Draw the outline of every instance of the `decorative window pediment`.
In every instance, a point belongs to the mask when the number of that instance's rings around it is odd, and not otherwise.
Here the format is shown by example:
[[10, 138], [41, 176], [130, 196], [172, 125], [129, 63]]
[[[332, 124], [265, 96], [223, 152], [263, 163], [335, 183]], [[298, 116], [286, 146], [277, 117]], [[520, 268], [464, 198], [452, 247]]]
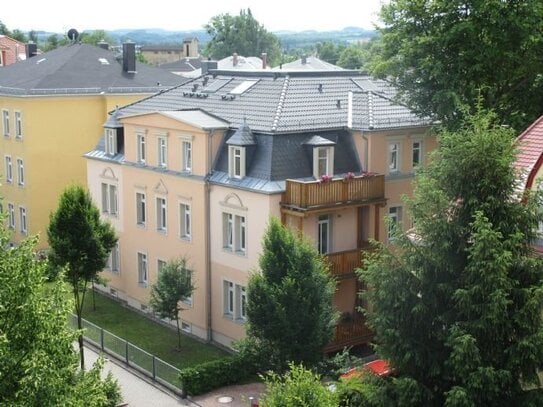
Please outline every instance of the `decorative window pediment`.
[[154, 188], [154, 192], [161, 194], [167, 194], [168, 192], [168, 190], [162, 179], [156, 184], [156, 185]]

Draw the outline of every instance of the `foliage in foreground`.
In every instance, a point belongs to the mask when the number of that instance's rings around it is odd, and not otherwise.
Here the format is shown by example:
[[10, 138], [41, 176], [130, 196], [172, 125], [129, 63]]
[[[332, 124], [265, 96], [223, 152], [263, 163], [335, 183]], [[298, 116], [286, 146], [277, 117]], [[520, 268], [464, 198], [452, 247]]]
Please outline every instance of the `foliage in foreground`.
[[3, 219], [0, 219], [0, 300], [0, 406], [116, 406], [120, 400], [120, 390], [111, 376], [101, 379], [100, 374], [102, 365], [100, 361], [88, 372], [78, 370], [77, 357], [73, 347], [76, 334], [68, 329], [67, 322], [68, 315], [72, 308], [72, 303], [66, 300], [65, 286], [60, 280], [46, 286], [45, 265], [43, 261], [36, 260], [33, 250], [37, 242], [37, 238], [29, 238], [12, 249], [6, 248], [9, 240], [3, 225]]
[[322, 349], [331, 340], [335, 318], [332, 302], [335, 285], [322, 258], [308, 241], [296, 236], [292, 231], [283, 225], [277, 219], [272, 218], [263, 239], [263, 253], [259, 260], [260, 272], [255, 272], [250, 276], [248, 284], [247, 317], [248, 321], [248, 337], [253, 339], [259, 348], [275, 351], [276, 371], [283, 371], [289, 362], [303, 363], [308, 366], [314, 366], [322, 357]]
[[526, 386], [539, 386], [538, 370], [543, 364], [543, 333], [541, 315], [543, 307], [543, 261], [533, 251], [529, 243], [535, 240], [540, 213], [538, 195], [527, 194], [523, 203], [518, 195], [517, 173], [513, 166], [515, 154], [511, 130], [497, 125], [493, 115], [484, 111], [470, 117], [457, 132], [444, 132], [440, 135], [439, 148], [433, 156], [430, 164], [417, 180], [414, 199], [407, 204], [419, 238], [410, 240], [407, 236], [398, 232], [396, 240], [400, 250], [388, 250], [382, 246], [381, 254], [373, 258], [362, 273], [363, 278], [373, 288], [367, 293], [373, 308], [368, 321], [376, 333], [377, 352], [399, 371], [401, 376], [390, 382], [394, 388], [409, 388], [408, 392], [395, 392], [412, 396], [401, 405], [452, 406], [492, 405], [497, 406], [524, 405], [527, 396], [543, 404], [540, 391], [526, 393]]

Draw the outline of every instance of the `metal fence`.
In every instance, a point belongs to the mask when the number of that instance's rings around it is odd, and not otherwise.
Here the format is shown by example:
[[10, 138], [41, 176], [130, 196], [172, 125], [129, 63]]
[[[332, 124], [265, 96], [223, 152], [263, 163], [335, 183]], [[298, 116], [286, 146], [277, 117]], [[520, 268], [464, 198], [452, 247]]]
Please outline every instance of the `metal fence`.
[[[105, 353], [121, 361], [134, 368], [155, 381], [167, 387], [178, 395], [183, 395], [179, 378], [180, 370], [129, 342], [94, 324], [82, 318], [82, 324], [84, 329], [83, 333], [84, 339], [100, 349]], [[77, 316], [71, 313], [70, 325], [73, 329], [77, 329]]]

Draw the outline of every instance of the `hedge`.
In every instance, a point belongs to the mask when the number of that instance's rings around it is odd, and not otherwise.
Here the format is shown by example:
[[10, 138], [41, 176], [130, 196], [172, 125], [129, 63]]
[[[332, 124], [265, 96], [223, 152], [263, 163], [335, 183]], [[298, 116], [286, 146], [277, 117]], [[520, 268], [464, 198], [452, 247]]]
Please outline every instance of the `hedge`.
[[254, 365], [246, 361], [241, 357], [237, 355], [228, 358], [207, 362], [193, 367], [182, 369], [179, 375], [182, 387], [184, 393], [193, 396], [208, 392], [217, 388], [237, 383], [248, 378], [255, 373]]

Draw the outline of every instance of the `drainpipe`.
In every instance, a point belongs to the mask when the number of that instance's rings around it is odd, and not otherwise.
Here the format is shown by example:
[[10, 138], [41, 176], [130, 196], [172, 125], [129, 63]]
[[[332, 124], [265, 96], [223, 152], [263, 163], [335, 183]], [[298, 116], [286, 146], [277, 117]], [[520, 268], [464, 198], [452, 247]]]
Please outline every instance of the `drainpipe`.
[[211, 174], [212, 150], [212, 143], [211, 143], [214, 132], [213, 130], [208, 130], [208, 140], [207, 163], [206, 175], [204, 189], [205, 187], [205, 208], [206, 230], [205, 242], [206, 270], [206, 300], [207, 314], [206, 318], [207, 332], [207, 341], [213, 341], [212, 328], [212, 291], [211, 260], [211, 249], [210, 245], [211, 233], [210, 210], [210, 187], [208, 179]]
[[366, 136], [364, 132], [362, 132], [362, 137], [364, 141], [364, 166], [363, 170], [368, 172], [369, 171], [369, 140], [367, 136]]

